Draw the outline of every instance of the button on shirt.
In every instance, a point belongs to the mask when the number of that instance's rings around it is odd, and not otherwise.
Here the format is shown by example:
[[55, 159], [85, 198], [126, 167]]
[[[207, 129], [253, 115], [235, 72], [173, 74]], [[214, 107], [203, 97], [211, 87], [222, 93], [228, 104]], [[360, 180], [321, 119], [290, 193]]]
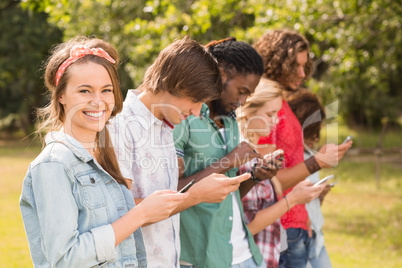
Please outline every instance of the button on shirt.
[[135, 206], [134, 201], [129, 190], [123, 185], [118, 184], [97, 162], [81, 144], [72, 137], [62, 132], [51, 132], [46, 137], [46, 146], [40, 154], [30, 165], [24, 181], [20, 201], [20, 207], [33, 263], [35, 267], [69, 267], [146, 267], [146, 259], [141, 230], [137, 230], [115, 247], [115, 236], [111, 224], [120, 218]]
[[[233, 253], [233, 247], [231, 244], [231, 235], [233, 224], [233, 199], [236, 199], [242, 216], [243, 210], [240, 198], [239, 191], [235, 191], [234, 196], [228, 195], [225, 200], [220, 203], [202, 203], [181, 212], [180, 221], [181, 225], [180, 236], [182, 248], [180, 259], [190, 263], [198, 267], [229, 267], [232, 265]], [[184, 178], [198, 172], [217, 161], [229, 153], [238, 145], [239, 137], [239, 132], [237, 123], [233, 114], [232, 117], [226, 116], [222, 117], [225, 126], [226, 142], [224, 140], [218, 128], [214, 122], [209, 116], [209, 110], [207, 105], [203, 104], [200, 117], [190, 116], [180, 124], [175, 127], [174, 132], [174, 138], [176, 147], [177, 155], [183, 158], [184, 162]], [[243, 220], [241, 223], [245, 230], [250, 250], [256, 263], [261, 265], [262, 261], [262, 257], [256, 245], [252, 236]], [[234, 177], [239, 169], [233, 168], [224, 175], [230, 177]]]
[[[123, 176], [133, 180], [132, 191], [133, 198], [143, 199], [155, 191], [166, 189], [177, 190], [178, 180], [178, 167], [172, 133], [173, 129], [169, 124], [156, 118], [151, 112], [137, 97], [141, 92], [137, 90], [129, 90], [125, 99], [122, 112], [116, 116], [109, 127], [109, 131], [114, 145], [117, 157]], [[179, 229], [179, 213], [167, 219], [142, 228], [147, 255], [148, 267], [179, 267], [179, 254], [180, 250]]]

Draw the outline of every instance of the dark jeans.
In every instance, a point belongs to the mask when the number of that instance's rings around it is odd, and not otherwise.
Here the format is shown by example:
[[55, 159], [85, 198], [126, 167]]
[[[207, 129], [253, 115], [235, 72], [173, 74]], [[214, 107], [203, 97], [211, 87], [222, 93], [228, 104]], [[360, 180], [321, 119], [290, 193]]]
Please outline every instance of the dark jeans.
[[285, 252], [281, 253], [279, 267], [294, 268], [305, 268], [307, 263], [310, 245], [311, 241], [306, 230], [299, 228], [290, 228], [286, 230], [287, 234], [287, 238], [288, 248]]

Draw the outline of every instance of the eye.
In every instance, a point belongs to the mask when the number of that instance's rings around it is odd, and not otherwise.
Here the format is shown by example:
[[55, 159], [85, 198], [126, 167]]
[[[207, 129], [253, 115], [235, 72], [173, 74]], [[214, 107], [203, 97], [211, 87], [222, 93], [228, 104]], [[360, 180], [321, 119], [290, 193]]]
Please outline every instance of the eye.
[[88, 89], [83, 89], [78, 92], [82, 93], [90, 93]]
[[243, 89], [239, 89], [239, 95], [245, 95], [249, 96], [252, 94], [250, 92]]
[[103, 89], [102, 92], [104, 93], [108, 93], [113, 92], [113, 89], [111, 88], [106, 88], [108, 89]]

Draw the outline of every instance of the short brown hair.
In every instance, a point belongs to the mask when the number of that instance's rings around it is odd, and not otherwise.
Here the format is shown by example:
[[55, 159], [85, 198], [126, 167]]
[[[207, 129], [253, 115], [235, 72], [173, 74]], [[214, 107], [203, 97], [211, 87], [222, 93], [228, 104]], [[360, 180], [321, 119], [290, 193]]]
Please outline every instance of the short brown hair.
[[220, 97], [222, 89], [222, 80], [217, 61], [214, 58], [201, 44], [187, 37], [172, 43], [163, 50], [160, 53], [154, 62], [147, 70], [143, 82], [138, 89], [143, 90], [148, 90], [156, 94], [161, 91], [166, 91], [171, 94], [178, 97], [187, 97], [196, 102], [206, 102]]
[[302, 126], [304, 138], [315, 139], [320, 137], [321, 124], [324, 120], [326, 116], [324, 107], [321, 104], [319, 99], [316, 94], [306, 89], [300, 89], [302, 90], [295, 91], [288, 95], [287, 100], [290, 107], [296, 116]]
[[[294, 31], [285, 29], [283, 30], [277, 30], [269, 31], [262, 35], [261, 37], [253, 46], [262, 57], [264, 65], [264, 72], [263, 76], [269, 79], [276, 81], [285, 86], [296, 79], [295, 68], [297, 64], [297, 54], [306, 51], [308, 55], [310, 51], [310, 47], [309, 43], [305, 37]], [[308, 61], [305, 66], [304, 70], [306, 77], [310, 76], [313, 70], [311, 61], [308, 56]]]

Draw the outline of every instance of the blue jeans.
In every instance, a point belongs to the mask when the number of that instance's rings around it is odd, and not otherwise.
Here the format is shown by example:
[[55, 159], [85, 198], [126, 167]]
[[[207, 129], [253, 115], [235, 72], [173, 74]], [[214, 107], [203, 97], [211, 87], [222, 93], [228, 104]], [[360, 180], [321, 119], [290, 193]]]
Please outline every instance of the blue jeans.
[[287, 234], [288, 250], [287, 248], [285, 256], [286, 257], [286, 261], [285, 268], [305, 268], [307, 263], [309, 252], [310, 245], [311, 241], [306, 230], [299, 228], [290, 228], [286, 230]]
[[286, 251], [287, 250], [283, 251], [280, 253], [280, 257], [279, 261], [278, 268], [286, 268]]
[[326, 250], [325, 245], [321, 250], [321, 251], [318, 257], [312, 258], [309, 259], [306, 267], [309, 268], [332, 268], [332, 265], [328, 254]]
[[[258, 266], [255, 262], [252, 256], [251, 258], [250, 258], [243, 262], [238, 264], [232, 265], [231, 268], [266, 268], [266, 265], [264, 261]], [[195, 266], [188, 266], [182, 265], [179, 267], [184, 268], [198, 268]]]

